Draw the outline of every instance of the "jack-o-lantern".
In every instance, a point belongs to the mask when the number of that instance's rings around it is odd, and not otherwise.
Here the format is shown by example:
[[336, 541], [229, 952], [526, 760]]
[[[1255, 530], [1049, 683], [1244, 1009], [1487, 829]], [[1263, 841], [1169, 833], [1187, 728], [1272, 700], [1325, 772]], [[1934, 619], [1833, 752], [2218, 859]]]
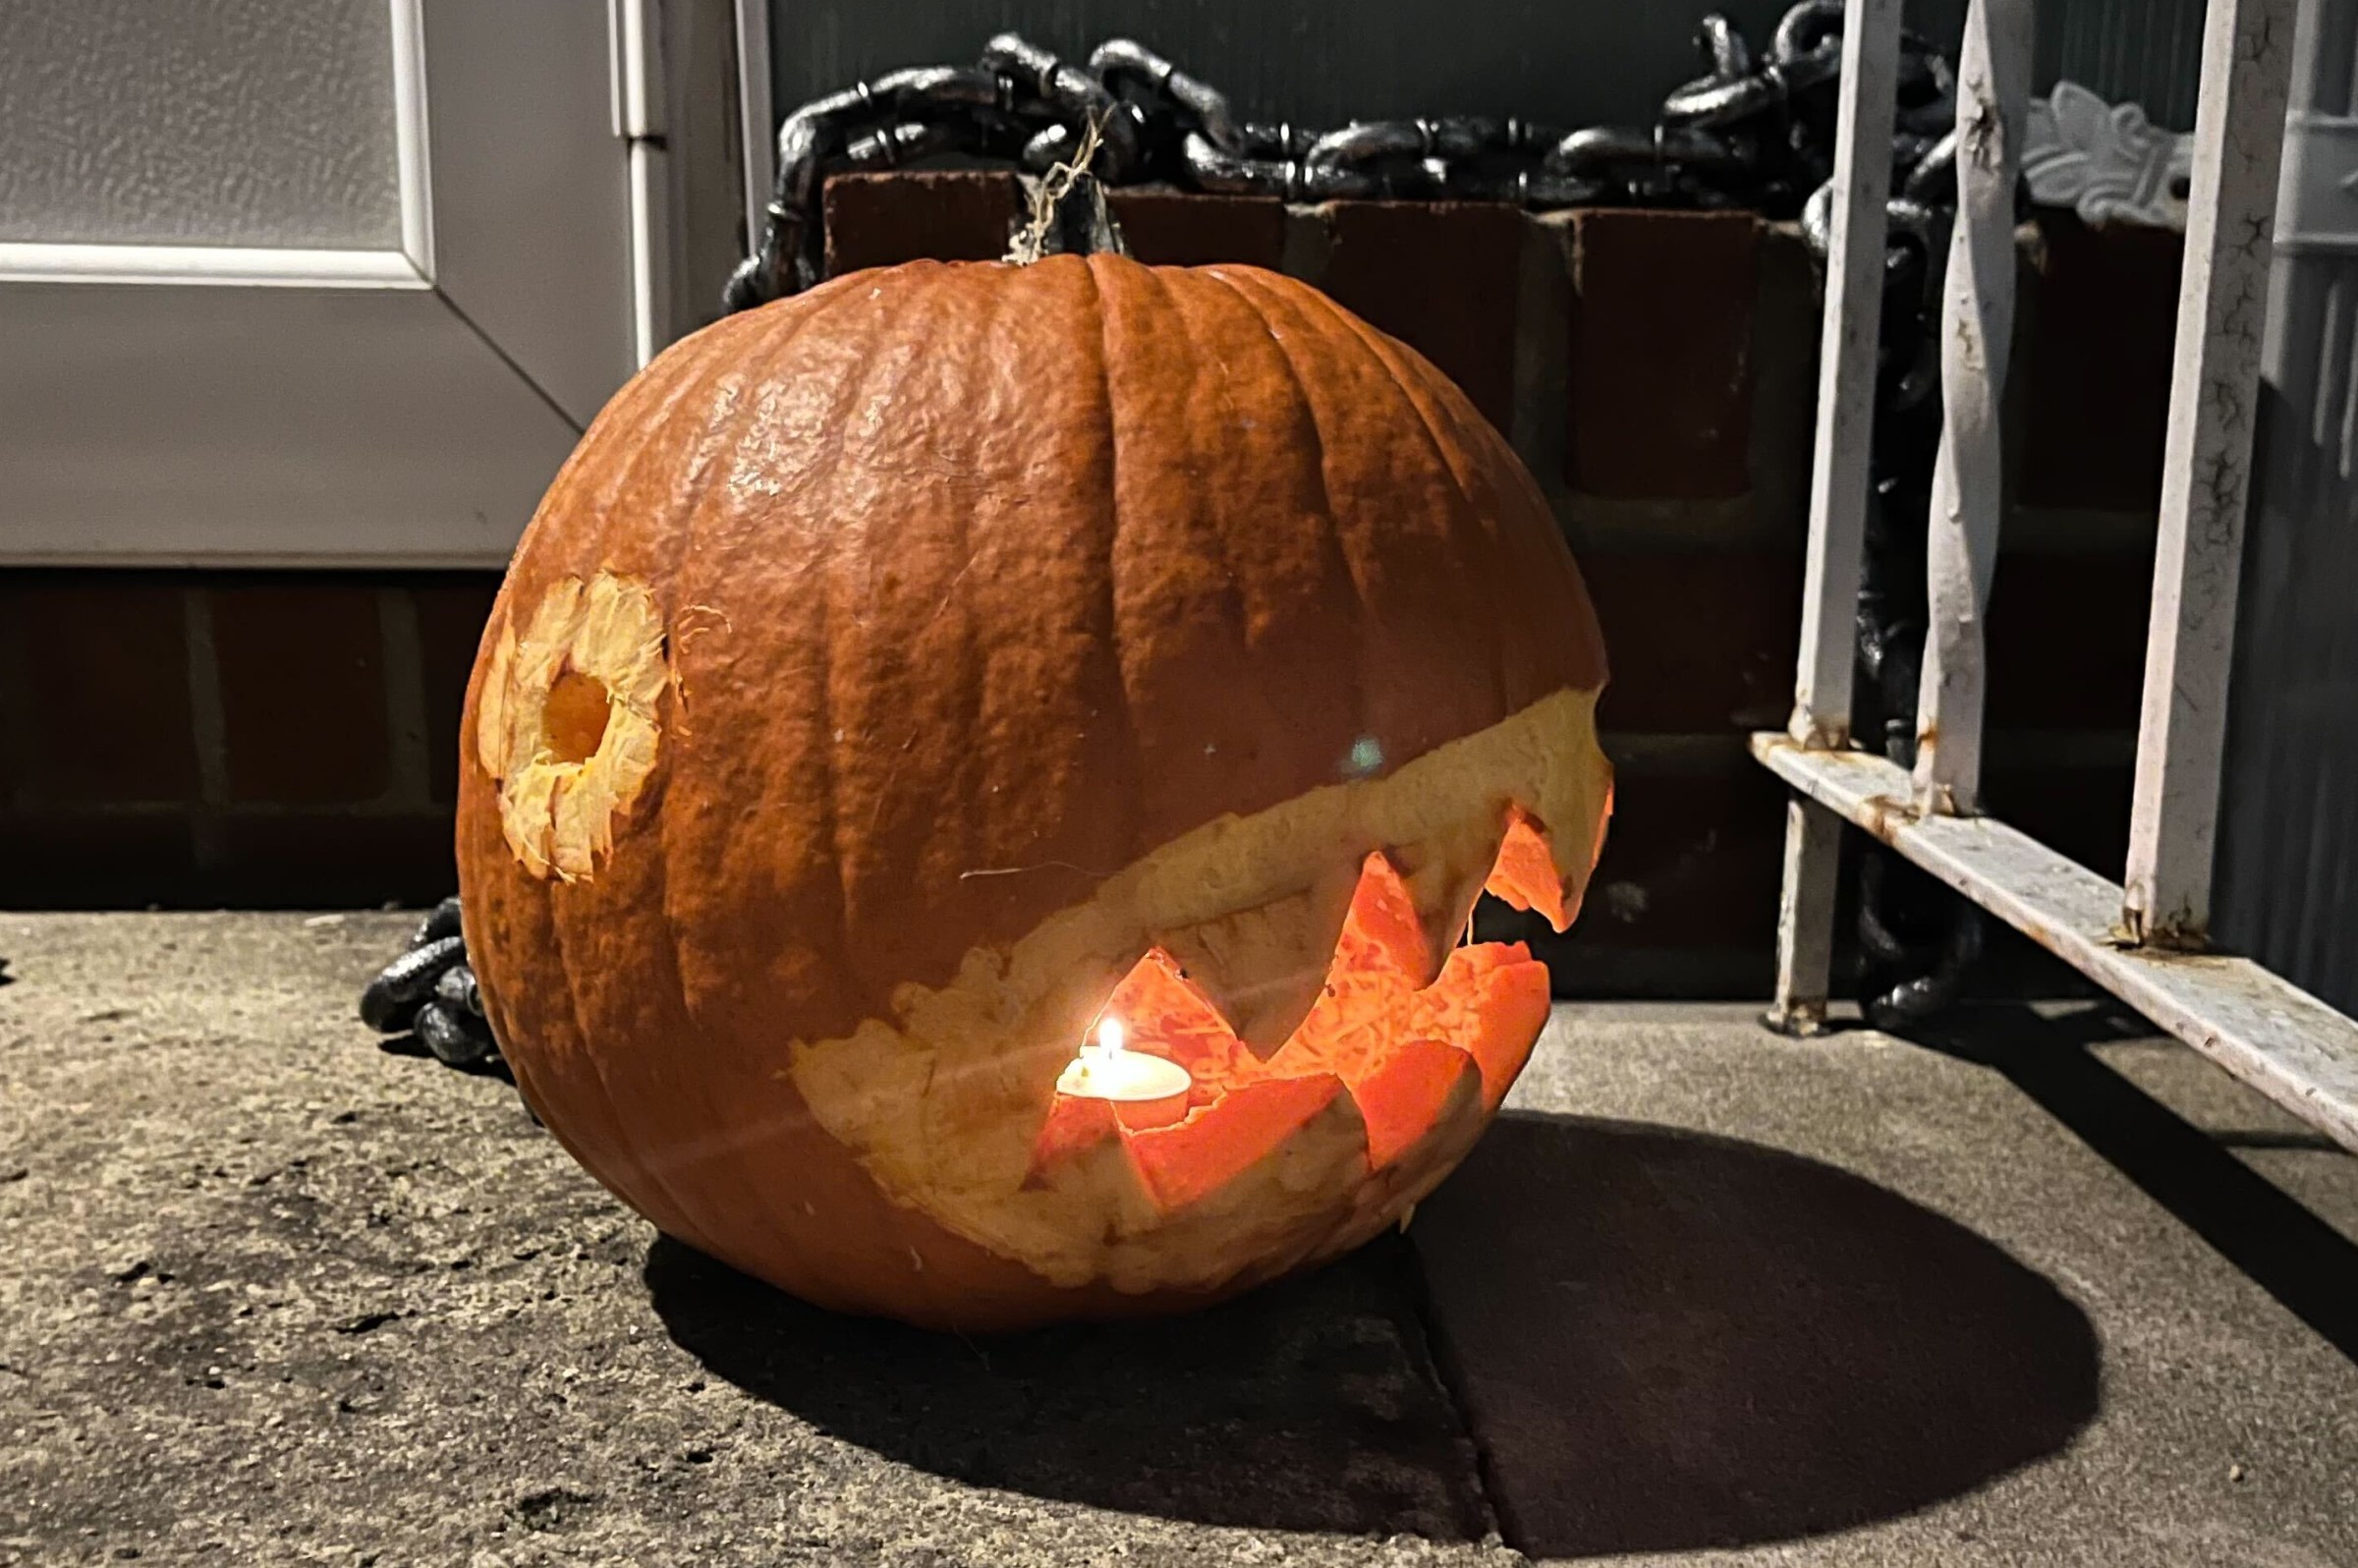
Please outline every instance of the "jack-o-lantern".
[[1342, 1252], [1400, 1219], [1470, 1148], [1527, 1058], [1549, 1006], [1544, 970], [1518, 944], [1471, 943], [1470, 913], [1484, 887], [1564, 925], [1595, 862], [1610, 789], [1592, 722], [1604, 657], [1577, 568], [1538, 488], [1493, 428], [1425, 361], [1296, 281], [1249, 267], [1154, 268], [1105, 254], [863, 272], [708, 327], [666, 353], [612, 400], [554, 483], [524, 538], [488, 629], [468, 700], [459, 844], [468, 939], [489, 1015], [528, 1100], [585, 1166], [664, 1230], [814, 1303], [943, 1326], [986, 1328], [1198, 1305]]

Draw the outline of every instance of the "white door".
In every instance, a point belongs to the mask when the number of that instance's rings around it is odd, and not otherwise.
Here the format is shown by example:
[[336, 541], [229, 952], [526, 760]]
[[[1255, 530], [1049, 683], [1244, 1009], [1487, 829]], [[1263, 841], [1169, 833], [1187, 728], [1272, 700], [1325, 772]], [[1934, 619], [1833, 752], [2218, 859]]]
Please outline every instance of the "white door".
[[580, 430], [663, 333], [660, 226], [662, 144], [646, 122], [660, 95], [632, 91], [649, 0], [0, 0], [0, 564], [499, 565]]

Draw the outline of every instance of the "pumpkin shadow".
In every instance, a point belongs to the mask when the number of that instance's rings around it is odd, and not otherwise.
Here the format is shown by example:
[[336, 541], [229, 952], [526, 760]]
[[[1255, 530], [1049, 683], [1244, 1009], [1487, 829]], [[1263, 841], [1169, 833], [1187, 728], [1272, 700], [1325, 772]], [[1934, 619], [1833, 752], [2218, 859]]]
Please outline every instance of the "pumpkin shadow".
[[1396, 1235], [1318, 1272], [1189, 1316], [969, 1339], [815, 1310], [664, 1236], [651, 1246], [645, 1269], [654, 1308], [673, 1339], [717, 1375], [837, 1436], [917, 1469], [963, 1482], [1129, 1512], [1213, 1524], [1352, 1534], [1406, 1533], [1440, 1540], [1476, 1540], [1491, 1528], [1471, 1447], [1425, 1343], [1413, 1258]]
[[1793, 1537], [1905, 1513], [2060, 1448], [2096, 1409], [2098, 1351], [2088, 1320], [2048, 1282], [1955, 1223], [1845, 1172], [1761, 1147], [1653, 1127], [1509, 1113], [1416, 1220], [1413, 1242], [1390, 1236], [1325, 1269], [1188, 1317], [971, 1340], [833, 1315], [798, 1302], [665, 1237], [650, 1248], [644, 1276], [669, 1335], [716, 1375], [877, 1455], [956, 1481], [1129, 1512], [1247, 1528], [1475, 1540], [1495, 1530], [1533, 1556], [1666, 1549]]
[[2093, 1324], [2049, 1281], [1971, 1230], [1866, 1180], [1811, 1159], [1738, 1141], [1645, 1125], [1510, 1111], [1418, 1217], [1414, 1232], [1426, 1268], [1440, 1359], [1463, 1403], [1508, 1540], [1540, 1557], [1699, 1549], [1806, 1537], [1894, 1517], [1964, 1492], [2066, 1446], [2098, 1410], [2101, 1357]]

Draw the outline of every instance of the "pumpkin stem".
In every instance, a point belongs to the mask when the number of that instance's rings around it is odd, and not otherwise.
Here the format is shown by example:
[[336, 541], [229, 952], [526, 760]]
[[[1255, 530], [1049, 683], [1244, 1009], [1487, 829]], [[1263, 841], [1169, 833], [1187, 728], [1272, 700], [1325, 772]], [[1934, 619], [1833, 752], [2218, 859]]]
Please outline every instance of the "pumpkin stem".
[[1081, 141], [1071, 158], [1057, 163], [1029, 189], [1030, 217], [1015, 236], [1005, 261], [1028, 266], [1048, 254], [1129, 253], [1120, 229], [1108, 211], [1102, 184], [1089, 167], [1101, 144], [1101, 121], [1094, 116], [1086, 123]]

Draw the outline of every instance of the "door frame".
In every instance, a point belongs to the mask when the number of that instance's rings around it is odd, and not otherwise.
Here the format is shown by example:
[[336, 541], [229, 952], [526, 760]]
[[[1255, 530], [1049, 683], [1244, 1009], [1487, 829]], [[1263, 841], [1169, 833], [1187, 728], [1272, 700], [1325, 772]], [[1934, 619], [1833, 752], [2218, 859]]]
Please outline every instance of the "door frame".
[[[713, 7], [706, 0], [389, 0], [401, 229], [397, 250], [0, 243], [0, 566], [483, 567], [503, 564], [549, 479], [612, 391], [674, 333], [674, 252], [715, 214], [682, 213], [664, 144], [663, 105], [701, 91], [737, 97], [736, 60], [684, 49], [713, 81], [665, 81], [664, 24]], [[731, 0], [717, 0], [721, 29], [733, 36]], [[738, 221], [734, 181], [720, 224]]]

